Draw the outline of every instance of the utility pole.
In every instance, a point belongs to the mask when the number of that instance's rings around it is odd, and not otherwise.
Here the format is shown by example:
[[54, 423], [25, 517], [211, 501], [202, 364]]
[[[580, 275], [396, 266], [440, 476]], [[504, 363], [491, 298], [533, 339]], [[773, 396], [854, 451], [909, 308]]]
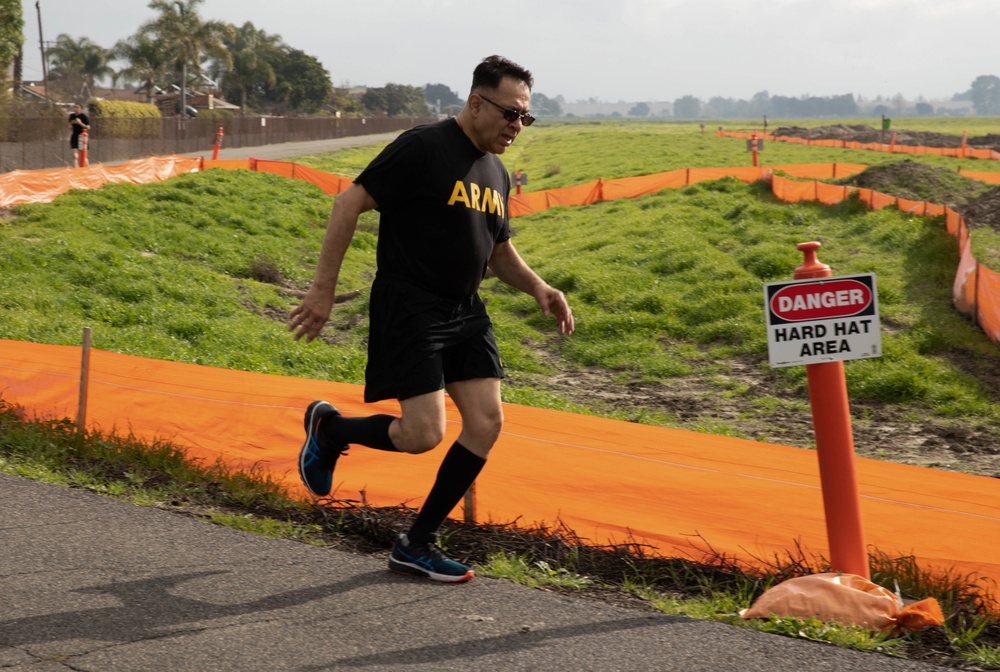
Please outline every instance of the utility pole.
[[47, 68], [47, 63], [42, 28], [42, 21], [40, 7], [40, 0], [36, 0], [35, 4], [38, 18], [39, 40], [41, 55], [43, 77], [44, 91], [46, 102], [50, 102], [48, 89]]

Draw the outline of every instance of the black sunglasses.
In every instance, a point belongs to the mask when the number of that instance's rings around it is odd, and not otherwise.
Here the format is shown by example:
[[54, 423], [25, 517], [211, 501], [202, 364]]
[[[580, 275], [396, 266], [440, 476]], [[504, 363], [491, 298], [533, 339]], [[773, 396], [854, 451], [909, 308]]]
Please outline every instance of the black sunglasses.
[[528, 113], [521, 113], [514, 109], [505, 108], [481, 94], [477, 94], [484, 100], [490, 103], [501, 110], [503, 118], [509, 122], [513, 122], [520, 120], [523, 126], [531, 126], [536, 119]]

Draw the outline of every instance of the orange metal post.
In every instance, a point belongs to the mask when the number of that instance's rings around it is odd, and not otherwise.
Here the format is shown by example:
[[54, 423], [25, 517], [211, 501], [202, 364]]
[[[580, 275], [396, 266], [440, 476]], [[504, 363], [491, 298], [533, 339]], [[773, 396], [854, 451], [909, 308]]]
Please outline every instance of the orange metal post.
[[223, 135], [223, 127], [220, 126], [216, 136], [212, 159], [213, 161], [218, 159], [218, 156], [222, 141]]
[[894, 153], [895, 144], [896, 140], [896, 131], [894, 130], [891, 135], [890, 149], [890, 153]]
[[[854, 460], [854, 447], [843, 361], [806, 365], [806, 370], [817, 450], [832, 571], [856, 574], [869, 580], [870, 576], [860, 511], [860, 502]], [[817, 261], [816, 252], [822, 244], [808, 241], [797, 246], [804, 254], [804, 263], [793, 272], [796, 279], [831, 277], [830, 267]]]
[[758, 138], [757, 133], [755, 129], [751, 136], [752, 162], [753, 167], [758, 167]]
[[514, 174], [516, 191], [516, 194], [520, 195], [522, 192], [521, 186], [522, 188], [521, 172], [517, 170]]
[[86, 167], [88, 164], [89, 136], [87, 129], [84, 129], [81, 134], [78, 142], [79, 160], [79, 167]]
[[961, 158], [966, 158], [967, 136], [967, 130], [963, 130], [963, 134], [961, 144]]

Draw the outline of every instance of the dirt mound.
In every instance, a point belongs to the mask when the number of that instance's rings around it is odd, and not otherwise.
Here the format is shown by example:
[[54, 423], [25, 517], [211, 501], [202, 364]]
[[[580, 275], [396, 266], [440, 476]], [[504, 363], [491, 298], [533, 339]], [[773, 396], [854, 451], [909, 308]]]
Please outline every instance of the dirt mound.
[[962, 176], [949, 168], [937, 167], [909, 160], [905, 160], [873, 166], [858, 174], [839, 181], [836, 183], [870, 189], [902, 198], [956, 207], [980, 198], [989, 188], [987, 184]]
[[[792, 137], [815, 140], [841, 140], [850, 142], [887, 144], [891, 141], [893, 131], [883, 131], [867, 125], [853, 125], [838, 124], [811, 128], [807, 128], [795, 126], [778, 128], [771, 133], [775, 137]], [[960, 148], [962, 144], [962, 137], [923, 131], [911, 131], [899, 128], [895, 132], [895, 143], [899, 145], [944, 148]], [[1000, 152], [1000, 135], [994, 134], [967, 138], [966, 147], [976, 149], [990, 149]]]
[[968, 227], [972, 229], [978, 227], [988, 227], [1000, 231], [1000, 186], [989, 190], [974, 200], [956, 209], [962, 214]]

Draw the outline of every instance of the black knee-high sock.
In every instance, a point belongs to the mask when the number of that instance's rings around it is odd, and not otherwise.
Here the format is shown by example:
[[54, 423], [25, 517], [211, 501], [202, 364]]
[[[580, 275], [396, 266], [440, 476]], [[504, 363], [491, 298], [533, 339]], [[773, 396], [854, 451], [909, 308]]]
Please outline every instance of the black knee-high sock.
[[487, 461], [473, 453], [456, 441], [451, 447], [441, 464], [434, 484], [425, 502], [407, 535], [408, 539], [412, 542], [422, 543], [430, 540], [452, 510], [462, 499], [477, 477]]
[[319, 429], [324, 440], [334, 445], [357, 444], [380, 450], [391, 451], [399, 450], [393, 443], [389, 436], [389, 427], [395, 417], [391, 415], [381, 414], [364, 417], [347, 417], [331, 414], [325, 416], [320, 423]]

